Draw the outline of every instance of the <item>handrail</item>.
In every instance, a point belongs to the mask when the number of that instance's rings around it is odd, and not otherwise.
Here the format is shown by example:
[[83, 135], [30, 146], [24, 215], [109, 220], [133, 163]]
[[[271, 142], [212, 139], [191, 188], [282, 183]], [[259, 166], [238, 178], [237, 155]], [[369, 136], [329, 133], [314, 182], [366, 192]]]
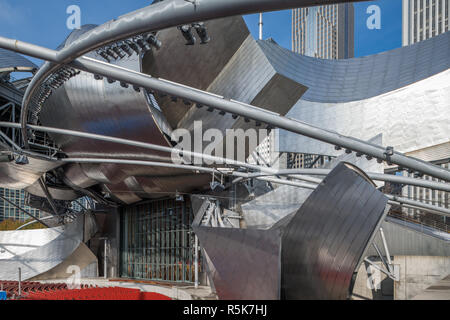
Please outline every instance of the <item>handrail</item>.
[[422, 217], [421, 219], [411, 217], [405, 214], [404, 212], [400, 211], [400, 212], [394, 209], [391, 209], [388, 214], [388, 216], [389, 216], [399, 219], [403, 221], [414, 223], [423, 226], [429, 227], [441, 231], [448, 233], [450, 233], [450, 225], [447, 224], [433, 219], [427, 218]]

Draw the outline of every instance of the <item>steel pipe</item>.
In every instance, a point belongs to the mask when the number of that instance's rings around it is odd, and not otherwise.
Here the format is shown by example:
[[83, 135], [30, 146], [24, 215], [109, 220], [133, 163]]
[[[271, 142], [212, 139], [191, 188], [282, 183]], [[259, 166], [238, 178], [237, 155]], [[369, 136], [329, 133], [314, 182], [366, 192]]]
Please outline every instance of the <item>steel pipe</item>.
[[393, 273], [392, 264], [392, 262], [389, 250], [387, 244], [385, 236], [382, 228], [380, 226], [379, 232], [380, 230], [380, 233], [384, 248], [388, 264], [388, 268], [391, 273]]
[[[71, 66], [78, 69], [95, 74], [98, 74], [137, 86], [162, 92], [204, 105], [208, 105], [223, 111], [259, 121], [275, 127], [306, 136], [321, 141], [359, 152], [363, 154], [390, 162], [405, 168], [412, 169], [417, 171], [446, 181], [450, 181], [450, 171], [445, 169], [414, 158], [409, 157], [397, 152], [387, 155], [385, 148], [363, 141], [327, 130], [296, 120], [281, 116], [257, 107], [231, 100], [226, 99], [220, 96], [162, 79], [157, 79], [147, 75], [86, 57], [82, 57], [72, 61]], [[23, 129], [23, 121], [21, 124]]]
[[[270, 171], [272, 175], [280, 175], [276, 170], [261, 166], [257, 166], [221, 158], [165, 147], [129, 140], [93, 134], [61, 129], [27, 125], [28, 128], [39, 131], [70, 135], [129, 145], [155, 150], [169, 152], [176, 151], [187, 155], [196, 156], [203, 158], [219, 160], [230, 162], [236, 165], [246, 167], [253, 170]], [[156, 166], [161, 166], [172, 167], [182, 169], [196, 170], [204, 172], [215, 172], [226, 175], [226, 173], [216, 169], [186, 165], [182, 165], [166, 163], [142, 161], [114, 159], [95, 159], [73, 158], [71, 159], [60, 159], [61, 162], [94, 163], [111, 163]], [[390, 199], [390, 203], [401, 204], [405, 204], [446, 216], [450, 216], [450, 210], [395, 196], [389, 195], [385, 195]], [[265, 181], [281, 184], [311, 189], [315, 189], [316, 186], [309, 184], [296, 182], [280, 179], [269, 178], [235, 171], [230, 174], [243, 178], [254, 178]], [[315, 174], [326, 174], [327, 169], [296, 169], [288, 171], [299, 172], [307, 172]], [[21, 125], [14, 123], [0, 122], [0, 127], [18, 127]]]
[[443, 208], [417, 201], [393, 195], [386, 195], [392, 204], [393, 203], [402, 205], [403, 204], [416, 207], [417, 209], [421, 209], [425, 211], [430, 211], [430, 209], [434, 213], [450, 217], [450, 209]]
[[[320, 181], [310, 177], [302, 177], [296, 175], [317, 175], [324, 176], [328, 175], [331, 170], [327, 169], [289, 169], [279, 170], [263, 166], [254, 165], [229, 159], [202, 154], [183, 150], [130, 140], [101, 135], [63, 129], [46, 127], [41, 126], [27, 125], [28, 128], [38, 131], [75, 136], [85, 138], [117, 143], [170, 153], [179, 153], [189, 157], [196, 157], [198, 158], [236, 166], [258, 171], [255, 173], [250, 173], [244, 178], [258, 178], [266, 176], [287, 176], [301, 180], [306, 180], [313, 183], [320, 183]], [[446, 191], [450, 191], [450, 185], [445, 183], [441, 183], [427, 180], [383, 174], [373, 173], [366, 173], [371, 179], [379, 181], [388, 181], [410, 185], [419, 186], [436, 190]], [[0, 127], [20, 128], [20, 124], [16, 123], [0, 122]], [[186, 165], [193, 170], [205, 169], [205, 167], [197, 167]], [[64, 159], [58, 159], [51, 157], [46, 160], [64, 161]], [[161, 163], [155, 162], [155, 166]], [[174, 168], [178, 167], [174, 163]], [[85, 159], [78, 159], [81, 161]]]
[[[253, 170], [259, 170], [268, 173], [276, 173], [276, 169], [269, 168], [229, 159], [184, 150], [147, 143], [131, 140], [95, 134], [76, 131], [63, 129], [31, 125], [25, 126], [29, 129], [43, 132], [67, 135], [96, 140], [121, 144], [143, 148], [162, 152], [182, 154], [188, 157], [195, 157], [201, 159], [208, 160], [220, 164], [232, 165], [233, 166], [242, 167]], [[0, 122], [0, 127], [20, 128], [20, 124], [16, 123]], [[65, 159], [60, 159], [58, 160], [62, 161]]]
[[[372, 180], [397, 183], [401, 184], [417, 186], [431, 189], [436, 190], [450, 192], [450, 184], [428, 180], [408, 177], [402, 176], [398, 176], [390, 174], [386, 174], [366, 172], [366, 173]], [[328, 175], [332, 171], [329, 169], [283, 169], [277, 171], [276, 175], [283, 176], [288, 176], [292, 178], [297, 178], [301, 179], [299, 175], [311, 175], [324, 176]], [[249, 178], [255, 178], [260, 176], [269, 175], [265, 173], [251, 173]], [[313, 181], [312, 178], [310, 182], [320, 183], [322, 180]]]
[[250, 105], [227, 99], [193, 88], [178, 84], [166, 80], [151, 78], [153, 77], [141, 73], [110, 65], [87, 57], [83, 57], [74, 61], [71, 65], [81, 70], [112, 77], [118, 80], [149, 89], [159, 91], [204, 105], [208, 105], [220, 110], [245, 117], [265, 123], [275, 127], [299, 134], [321, 141], [337, 145], [397, 164], [402, 167], [412, 169], [443, 180], [450, 181], [450, 171], [417, 159], [408, 157], [395, 151], [391, 156], [387, 157], [385, 148], [375, 145], [353, 138], [344, 136], [332, 131], [325, 130], [303, 122], [278, 115]]
[[[16, 231], [18, 231], [28, 226], [37, 222], [39, 221], [35, 220], [32, 220], [34, 221], [31, 221], [17, 228]], [[53, 219], [54, 217], [52, 216], [48, 216], [40, 219], [41, 221], [46, 220]]]
[[[251, 174], [235, 171], [227, 173], [216, 169], [201, 167], [197, 167], [186, 165], [179, 165], [167, 163], [131, 160], [113, 159], [96, 159], [74, 158], [70, 158], [66, 159], [62, 159], [61, 162], [90, 163], [112, 163], [119, 164], [142, 165], [168, 167], [190, 170], [197, 170], [202, 172], [215, 173], [240, 177], [244, 179], [249, 178], [253, 178], [264, 181], [314, 190], [318, 186], [305, 183], [300, 183], [287, 180], [264, 177], [255, 177]], [[431, 205], [425, 203], [391, 195], [385, 194], [388, 199], [390, 204], [406, 204], [415, 208], [441, 215], [450, 216], [450, 210], [445, 208]]]
[[[69, 163], [95, 163], [102, 164], [109, 163], [114, 164], [133, 165], [137, 165], [157, 167], [162, 167], [179, 169], [197, 171], [206, 173], [210, 173], [235, 176], [245, 178], [243, 179], [249, 178], [249, 174], [244, 172], [233, 171], [227, 172], [223, 172], [218, 169], [211, 168], [198, 166], [185, 165], [161, 162], [141, 161], [137, 160], [115, 159], [105, 159], [78, 158], [66, 158], [59, 161]], [[318, 186], [309, 184], [293, 182], [288, 180], [272, 178], [262, 177], [256, 177], [255, 179], [281, 184], [311, 189], [314, 189]]]
[[[281, 1], [273, 0], [196, 0], [192, 2], [183, 0], [172, 0], [159, 2], [108, 22], [88, 32], [65, 48], [58, 52], [56, 57], [48, 57], [47, 61], [52, 61], [56, 63], [46, 63], [37, 73], [30, 83], [23, 98], [21, 120], [22, 128], [21, 128], [25, 146], [28, 148], [27, 132], [25, 126], [28, 114], [28, 106], [34, 93], [47, 77], [58, 69], [60, 64], [68, 64], [76, 58], [111, 43], [141, 34], [186, 24], [237, 15], [263, 12], [317, 5], [319, 4], [317, 0], [285, 0]], [[349, 0], [328, 0], [322, 2], [328, 4], [344, 2]], [[355, 2], [363, 0], [352, 0]], [[30, 54], [34, 52], [30, 49]]]
[[16, 204], [12, 202], [8, 199], [0, 195], [0, 198], [5, 201], [11, 205], [15, 207], [26, 214], [26, 215], [30, 217], [36, 221], [40, 223], [48, 228], [50, 228], [47, 224], [38, 218], [34, 216], [27, 211], [22, 208]]
[[52, 161], [57, 161], [58, 159], [54, 157], [43, 155], [35, 152], [24, 150], [13, 141], [4, 133], [0, 131], [0, 137], [2, 138], [12, 146], [5, 145], [5, 147], [8, 147], [11, 151], [12, 153], [21, 155], [25, 155], [39, 159], [43, 160]]
[[58, 51], [53, 50], [45, 48], [25, 42], [13, 39], [6, 38], [0, 36], [0, 46], [1, 48], [16, 52], [30, 56], [35, 57], [39, 56], [39, 60], [40, 59], [47, 61], [58, 61]]
[[45, 195], [45, 196], [53, 211], [56, 216], [60, 215], [59, 214], [59, 212], [53, 199], [49, 191], [48, 190], [47, 186], [44, 181], [42, 175], [38, 180], [40, 186]]

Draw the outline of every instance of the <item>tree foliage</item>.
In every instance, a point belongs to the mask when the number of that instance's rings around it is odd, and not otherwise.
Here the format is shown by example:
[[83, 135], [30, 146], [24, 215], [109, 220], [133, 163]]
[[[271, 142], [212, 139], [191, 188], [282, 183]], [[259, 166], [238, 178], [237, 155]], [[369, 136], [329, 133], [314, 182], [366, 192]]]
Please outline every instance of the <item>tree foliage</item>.
[[[34, 219], [29, 219], [25, 221], [18, 220], [12, 219], [7, 219], [0, 222], [0, 231], [12, 231], [27, 223], [32, 221]], [[42, 229], [46, 228], [45, 226], [40, 223], [36, 222], [27, 226], [20, 230], [25, 230]]]

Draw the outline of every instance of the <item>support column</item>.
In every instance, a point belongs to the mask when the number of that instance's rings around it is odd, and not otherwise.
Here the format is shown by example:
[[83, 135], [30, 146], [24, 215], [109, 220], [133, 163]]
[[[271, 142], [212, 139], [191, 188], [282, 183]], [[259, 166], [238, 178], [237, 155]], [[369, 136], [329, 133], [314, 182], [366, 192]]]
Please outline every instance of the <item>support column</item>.
[[199, 281], [198, 280], [198, 260], [199, 262], [198, 255], [198, 238], [196, 234], [195, 237], [195, 247], [194, 245], [195, 254], [194, 252], [195, 258], [195, 267], [194, 265], [195, 271], [195, 278], [194, 282], [195, 284], [195, 288], [198, 288]]

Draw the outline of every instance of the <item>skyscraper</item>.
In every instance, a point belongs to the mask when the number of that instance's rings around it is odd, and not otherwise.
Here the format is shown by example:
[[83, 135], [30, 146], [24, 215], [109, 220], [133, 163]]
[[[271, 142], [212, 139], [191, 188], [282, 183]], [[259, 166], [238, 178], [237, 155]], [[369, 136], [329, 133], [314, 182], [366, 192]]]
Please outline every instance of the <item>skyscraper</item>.
[[449, 19], [450, 11], [449, 0], [403, 0], [402, 11], [402, 20], [402, 45], [405, 46], [425, 40], [445, 32], [449, 30]]
[[294, 52], [318, 58], [327, 59], [339, 59], [350, 58], [354, 56], [354, 9], [353, 4], [346, 4], [327, 5], [308, 8], [304, 8], [294, 9], [292, 17], [292, 48]]
[[7, 219], [20, 220], [25, 221], [31, 218], [22, 211], [15, 206], [18, 206], [36, 217], [40, 217], [40, 211], [25, 205], [25, 190], [16, 190], [4, 188], [0, 188], [0, 195], [4, 197], [17, 205], [14, 206], [0, 198], [0, 221]]

